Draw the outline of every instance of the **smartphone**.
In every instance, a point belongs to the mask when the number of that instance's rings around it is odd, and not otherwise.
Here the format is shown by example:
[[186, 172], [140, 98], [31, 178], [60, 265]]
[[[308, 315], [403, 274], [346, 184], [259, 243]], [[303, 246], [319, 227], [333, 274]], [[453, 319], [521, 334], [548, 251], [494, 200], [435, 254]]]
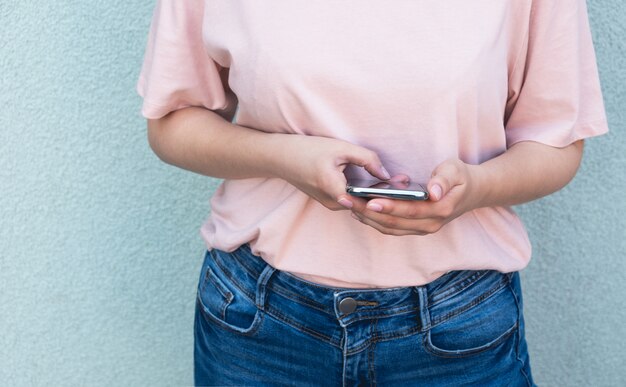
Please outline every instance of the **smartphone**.
[[371, 180], [354, 179], [349, 179], [346, 189], [346, 192], [354, 196], [372, 198], [387, 198], [405, 200], [428, 200], [428, 193], [425, 187], [418, 183], [412, 183]]

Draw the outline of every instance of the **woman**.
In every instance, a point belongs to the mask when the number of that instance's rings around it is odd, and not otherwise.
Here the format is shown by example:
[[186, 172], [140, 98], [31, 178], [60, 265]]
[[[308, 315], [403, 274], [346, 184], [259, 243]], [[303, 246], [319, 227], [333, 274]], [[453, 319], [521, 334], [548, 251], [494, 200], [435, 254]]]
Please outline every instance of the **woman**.
[[[572, 179], [580, 163], [584, 139], [608, 131], [584, 0], [452, 1], [441, 2], [305, 1], [159, 0], [155, 11], [137, 91], [143, 98], [150, 145], [163, 161], [200, 174], [226, 179], [211, 198], [212, 214], [200, 230], [207, 247], [199, 284], [195, 326], [195, 380], [197, 385], [358, 385], [362, 384], [425, 385], [533, 385], [524, 335], [523, 310], [518, 271], [528, 264], [531, 249], [524, 228], [510, 207], [558, 191]], [[346, 176], [425, 183], [431, 199], [424, 202], [357, 198], [346, 194]]]

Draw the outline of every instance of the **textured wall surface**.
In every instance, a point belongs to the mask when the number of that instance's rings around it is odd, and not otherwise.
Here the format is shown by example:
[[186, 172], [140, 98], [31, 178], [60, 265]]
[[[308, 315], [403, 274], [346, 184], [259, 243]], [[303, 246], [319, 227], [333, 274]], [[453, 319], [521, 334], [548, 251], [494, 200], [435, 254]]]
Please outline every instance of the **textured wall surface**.
[[[152, 154], [146, 142], [145, 123], [138, 113], [140, 101], [134, 90], [144, 48], [153, 2], [59, 0], [52, 2], [2, 1], [0, 5], [0, 296], [0, 385], [15, 386], [45, 385], [72, 386], [148, 386], [187, 385], [192, 383], [192, 323], [195, 287], [204, 248], [197, 230], [208, 212], [208, 199], [217, 182], [164, 165]], [[626, 289], [626, 199], [626, 136], [622, 130], [626, 121], [626, 11], [622, 0], [594, 0], [589, 5], [609, 119], [612, 133], [587, 142], [585, 162], [573, 183], [555, 195], [519, 208], [534, 242], [534, 260], [523, 273], [528, 337], [536, 381], [545, 386], [626, 386]]]

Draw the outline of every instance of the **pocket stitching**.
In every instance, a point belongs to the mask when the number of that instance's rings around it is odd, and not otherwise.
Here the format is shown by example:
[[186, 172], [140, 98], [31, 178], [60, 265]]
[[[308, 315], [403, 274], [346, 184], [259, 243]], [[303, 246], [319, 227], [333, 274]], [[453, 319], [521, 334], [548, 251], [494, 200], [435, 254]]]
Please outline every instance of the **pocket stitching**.
[[490, 272], [487, 270], [479, 270], [481, 271], [476, 271], [470, 275], [463, 278], [457, 280], [444, 289], [437, 289], [428, 295], [429, 300], [429, 306], [433, 306], [443, 302], [463, 291], [471, 286], [482, 278]]
[[221, 258], [219, 258], [215, 255], [213, 255], [213, 261], [217, 266], [221, 272], [229, 281], [232, 285], [242, 292], [243, 296], [247, 298], [250, 302], [256, 303], [254, 294], [249, 293], [247, 290], [238, 285], [236, 279], [235, 281], [229, 270], [227, 270], [221, 262]]
[[[255, 304], [256, 312], [250, 327], [246, 328], [242, 328], [229, 324], [225, 320], [226, 307], [231, 303], [234, 296], [230, 290], [215, 273], [210, 266], [206, 268], [205, 277], [202, 282], [202, 287], [198, 289], [196, 300], [200, 307], [200, 311], [205, 320], [209, 323], [213, 322], [217, 324], [221, 327], [231, 332], [243, 335], [251, 335], [255, 333], [259, 326], [263, 318], [263, 314], [259, 310], [255, 303], [250, 300], [247, 294], [238, 286], [233, 284], [236, 288], [242, 291], [243, 298]], [[220, 313], [224, 316], [222, 320], [210, 310], [203, 301], [201, 296], [206, 287], [208, 281], [210, 281], [214, 284], [217, 291], [224, 296], [224, 292], [220, 288], [216, 281], [218, 281], [224, 288], [228, 294], [232, 294], [232, 297], [229, 301], [227, 296], [228, 303], [224, 303], [224, 310]], [[212, 253], [211, 254], [214, 263], [217, 264], [218, 268], [223, 269], [218, 261]], [[232, 280], [229, 274], [223, 271], [224, 275], [230, 280]], [[213, 275], [214, 280], [209, 280], [209, 272]]]
[[[510, 275], [505, 275], [501, 285], [482, 295], [462, 308], [449, 313], [445, 315], [434, 323], [430, 327], [425, 333], [422, 340], [423, 346], [426, 351], [436, 356], [447, 358], [460, 358], [480, 353], [488, 350], [498, 345], [519, 328], [519, 307], [516, 295], [510, 287]], [[439, 348], [432, 343], [431, 334], [432, 328], [446, 321], [483, 303], [503, 289], [510, 291], [515, 303], [515, 307], [517, 311], [517, 317], [514, 324], [498, 337], [490, 342], [477, 347], [458, 350], [448, 350]]]
[[435, 319], [431, 319], [431, 328], [440, 324], [481, 304], [499, 292], [507, 287], [508, 281], [503, 279], [498, 285], [499, 286], [494, 287], [483, 293], [470, 302], [462, 307], [449, 312]]
[[210, 267], [208, 267], [206, 273], [205, 279], [201, 293], [205, 291], [208, 282], [211, 282], [216, 290], [225, 298], [221, 305], [219, 309], [221, 318], [225, 320], [226, 311], [228, 307], [231, 303], [234, 297], [233, 293], [228, 289], [214, 273]]
[[423, 345], [427, 352], [439, 357], [450, 358], [459, 358], [477, 354], [488, 350], [500, 344], [518, 329], [518, 322], [516, 321], [513, 326], [498, 337], [490, 342], [477, 347], [460, 350], [447, 350], [439, 348], [432, 343], [430, 329], [423, 337]]
[[197, 296], [197, 301], [200, 306], [200, 311], [206, 321], [210, 323], [213, 322], [217, 324], [228, 331], [246, 336], [249, 336], [253, 334], [259, 329], [260, 323], [263, 319], [263, 314], [257, 309], [253, 320], [249, 328], [241, 328], [231, 325], [220, 319], [211, 312], [206, 306], [202, 300], [199, 293]]

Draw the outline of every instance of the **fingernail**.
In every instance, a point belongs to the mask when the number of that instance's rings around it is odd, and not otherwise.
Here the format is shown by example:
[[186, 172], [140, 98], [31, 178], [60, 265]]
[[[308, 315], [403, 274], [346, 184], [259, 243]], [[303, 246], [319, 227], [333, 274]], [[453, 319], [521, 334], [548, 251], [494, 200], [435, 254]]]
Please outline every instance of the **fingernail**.
[[378, 203], [373, 202], [369, 202], [366, 207], [371, 211], [380, 212], [383, 210], [383, 206]]
[[435, 200], [439, 200], [441, 198], [442, 194], [442, 188], [438, 185], [433, 185], [433, 186], [431, 189], [431, 194]]
[[385, 180], [387, 180], [391, 178], [391, 175], [389, 173], [385, 168], [385, 167], [381, 165], [381, 168], [380, 168], [382, 172], [383, 176], [384, 178], [385, 176]]
[[337, 201], [341, 206], [348, 208], [352, 208], [353, 207], [353, 203], [347, 199], [346, 198], [342, 198]]

